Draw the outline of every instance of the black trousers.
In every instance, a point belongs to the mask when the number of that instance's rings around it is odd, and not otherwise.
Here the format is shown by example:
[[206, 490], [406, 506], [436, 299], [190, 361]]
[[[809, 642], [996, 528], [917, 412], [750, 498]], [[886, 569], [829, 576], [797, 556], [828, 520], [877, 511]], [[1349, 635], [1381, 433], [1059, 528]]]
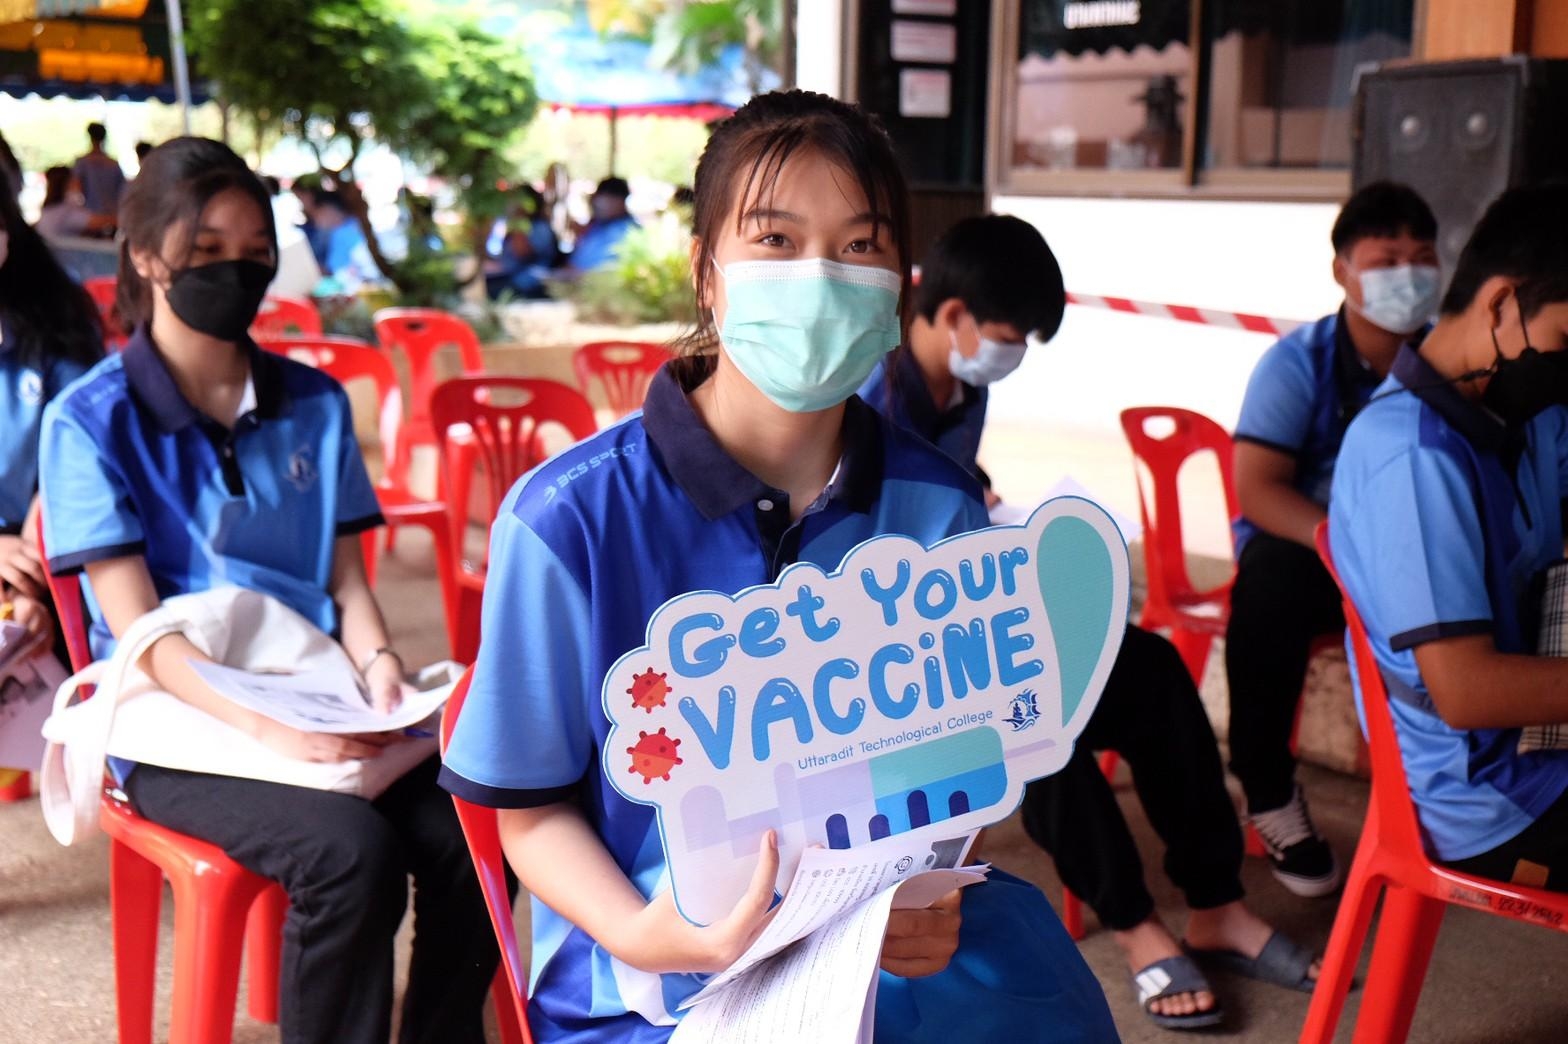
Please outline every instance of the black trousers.
[[393, 940], [407, 903], [408, 874], [414, 877], [415, 930], [412, 962], [402, 1008], [400, 1042], [483, 1042], [483, 1001], [500, 959], [497, 945], [450, 796], [435, 785], [439, 761], [433, 756], [373, 801], [307, 788], [138, 765], [125, 787], [137, 811], [150, 820], [215, 844], [248, 870], [281, 883], [291, 901], [284, 927], [280, 992], [281, 1037], [286, 1043], [383, 1044], [389, 1040], [393, 991]]
[[1029, 784], [1021, 807], [1022, 821], [1028, 835], [1052, 856], [1063, 883], [1087, 903], [1107, 928], [1127, 931], [1152, 915], [1155, 905], [1144, 881], [1141, 859], [1110, 784], [1099, 769], [1094, 751], [1116, 750], [1130, 767], [1136, 791], [1152, 826], [1166, 846], [1164, 869], [1192, 909], [1211, 909], [1243, 897], [1239, 873], [1243, 855], [1242, 834], [1226, 786], [1217, 744], [1194, 684], [1175, 648], [1163, 637], [1130, 625], [1104, 692], [1067, 765], [1056, 775]]
[[1229, 735], [1231, 769], [1242, 785], [1250, 814], [1277, 809], [1291, 800], [1295, 785], [1295, 759], [1289, 746], [1312, 644], [1317, 636], [1346, 628], [1339, 589], [1314, 551], [1292, 541], [1261, 532], [1252, 536], [1243, 548], [1233, 588], [1226, 638], [1226, 664], [1230, 704]]
[[1557, 892], [1568, 892], [1568, 793], [1557, 799], [1539, 818], [1518, 835], [1486, 853], [1445, 864], [1465, 873], [1500, 881], [1516, 883]]

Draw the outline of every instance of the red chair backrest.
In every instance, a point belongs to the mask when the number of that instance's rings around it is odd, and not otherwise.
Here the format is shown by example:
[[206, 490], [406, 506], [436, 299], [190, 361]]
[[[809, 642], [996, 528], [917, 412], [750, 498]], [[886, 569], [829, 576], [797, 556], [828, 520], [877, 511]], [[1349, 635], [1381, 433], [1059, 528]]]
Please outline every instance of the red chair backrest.
[[412, 387], [410, 417], [428, 417], [428, 404], [437, 384], [432, 363], [434, 355], [444, 347], [454, 347], [458, 352], [462, 373], [468, 377], [484, 373], [484, 359], [477, 336], [469, 325], [458, 317], [442, 310], [430, 308], [387, 308], [376, 311], [373, 321], [376, 337], [384, 350], [402, 352], [408, 360]]
[[[467, 425], [488, 479], [491, 511], [496, 510], [514, 480], [551, 455], [545, 437], [551, 425], [564, 428], [574, 441], [589, 437], [598, 429], [591, 405], [577, 390], [555, 381], [514, 377], [488, 376], [455, 378], [438, 386], [429, 404], [444, 467], [448, 457], [446, 441], [450, 427]], [[466, 505], [450, 505], [455, 512], [466, 511]]]
[[271, 336], [289, 336], [294, 335], [313, 336], [322, 334], [322, 324], [319, 312], [312, 301], [285, 297], [267, 297], [263, 301], [257, 315], [250, 328], [251, 335], [258, 339]]
[[46, 581], [56, 614], [66, 641], [68, 655], [73, 672], [83, 670], [93, 659], [90, 648], [89, 635], [82, 593], [80, 574], [57, 576], [47, 567], [47, 550], [44, 544], [42, 511], [37, 518], [37, 539], [40, 557], [44, 559]]
[[[494, 809], [476, 805], [454, 796], [453, 802], [473, 860], [500, 948], [503, 966], [510, 982], [524, 1039], [531, 1042], [526, 1015], [528, 981], [517, 938], [506, 881], [505, 860], [500, 841], [497, 814]], [[443, 710], [440, 727], [440, 752], [444, 757], [471, 683], [472, 668], [468, 669], [455, 687]]]
[[374, 346], [355, 338], [327, 336], [262, 336], [257, 343], [267, 350], [321, 370], [346, 386], [353, 380], [368, 379], [375, 385], [378, 408], [378, 429], [384, 461], [389, 462], [396, 456], [402, 420], [402, 396], [395, 369], [387, 356]]
[[82, 285], [96, 305], [104, 333], [105, 347], [112, 351], [117, 351], [124, 346], [128, 334], [117, 310], [117, 278], [113, 276], [96, 276], [85, 279]]
[[1371, 761], [1371, 797], [1383, 838], [1393, 850], [1415, 854], [1424, 851], [1391, 712], [1385, 683], [1368, 638], [1364, 623], [1342, 583], [1333, 559], [1329, 539], [1328, 523], [1324, 521], [1317, 526], [1314, 534], [1317, 551], [1340, 591], [1353, 653]]
[[[1196, 590], [1188, 573], [1185, 555], [1178, 478], [1182, 465], [1191, 457], [1209, 450], [1218, 458], [1228, 518], [1235, 518], [1240, 513], [1235, 491], [1232, 438], [1218, 423], [1196, 412], [1176, 407], [1154, 406], [1125, 409], [1119, 418], [1135, 457], [1145, 465], [1152, 488], [1148, 490], [1141, 471], [1138, 482], [1147, 571], [1148, 603], [1156, 608], [1225, 595], [1230, 583], [1205, 591]], [[1171, 428], [1168, 434], [1157, 434], [1163, 425]]]
[[573, 369], [580, 388], [586, 396], [595, 377], [601, 382], [609, 408], [619, 417], [641, 407], [649, 384], [657, 371], [672, 356], [661, 345], [646, 342], [606, 341], [583, 344], [573, 352]]

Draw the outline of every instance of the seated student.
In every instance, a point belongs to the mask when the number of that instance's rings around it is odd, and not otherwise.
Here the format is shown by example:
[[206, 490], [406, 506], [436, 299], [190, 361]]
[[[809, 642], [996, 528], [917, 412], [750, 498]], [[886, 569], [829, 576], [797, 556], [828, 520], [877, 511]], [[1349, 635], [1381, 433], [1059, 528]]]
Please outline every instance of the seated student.
[[1363, 618], [1386, 690], [1425, 844], [1433, 858], [1480, 876], [1568, 892], [1568, 749], [1518, 753], [1521, 726], [1568, 723], [1568, 659], [1535, 656], [1542, 571], [1563, 558], [1563, 505], [1568, 502], [1568, 352], [1568, 184], [1509, 189], [1486, 210], [1459, 258], [1436, 325], [1420, 343], [1401, 347], [1386, 380], [1347, 431], [1336, 468], [1329, 508], [1331, 546], [1344, 587]]
[[1343, 206], [1331, 232], [1334, 280], [1346, 291], [1342, 309], [1285, 336], [1262, 356], [1249, 382], [1235, 434], [1234, 466], [1241, 516], [1234, 521], [1237, 566], [1225, 645], [1230, 704], [1230, 766], [1244, 789], [1249, 817], [1266, 847], [1275, 877], [1295, 894], [1310, 897], [1330, 894], [1340, 886], [1342, 867], [1311, 821], [1302, 789], [1295, 783], [1290, 741], [1313, 638], [1345, 628], [1339, 591], [1315, 552], [1312, 531], [1325, 516], [1337, 452], [1346, 426], [1387, 374], [1399, 347], [1435, 315], [1440, 287], [1434, 215], [1420, 196], [1406, 186], [1379, 181], [1359, 189]]
[[[1101, 700], [1065, 769], [1028, 787], [1021, 810], [1024, 828], [1053, 858], [1063, 883], [1088, 903], [1124, 952], [1141, 1005], [1154, 1022], [1176, 1030], [1218, 1024], [1222, 1009], [1193, 957], [1272, 983], [1309, 992], [1318, 973], [1313, 956], [1245, 908], [1240, 873], [1243, 849], [1240, 829], [1224, 783], [1218, 748], [1195, 686], [1174, 647], [1158, 635], [1130, 625]], [[984, 419], [987, 384], [1008, 374], [1021, 363], [1030, 334], [1044, 341], [1056, 334], [1066, 305], [1059, 264], [1036, 228], [1010, 216], [988, 215], [962, 220], [942, 235], [924, 260], [907, 354], [873, 374], [860, 393], [973, 472]], [[1183, 945], [1178, 943], [1156, 914], [1132, 835], [1093, 754], [1102, 749], [1116, 750], [1127, 762], [1150, 823], [1166, 845], [1165, 870], [1185, 897], [1190, 911]]]
[[618, 255], [623, 240], [630, 231], [640, 226], [626, 208], [631, 189], [624, 178], [612, 177], [600, 181], [590, 200], [592, 218], [579, 234], [569, 258], [571, 268], [576, 274], [591, 271], [610, 265]]
[[[266, 190], [238, 156], [219, 142], [187, 136], [149, 152], [119, 211], [125, 238], [118, 277], [121, 312], [137, 326], [127, 348], [94, 367], [51, 404], [45, 414], [41, 466], [49, 565], [58, 571], [85, 570], [90, 583], [93, 650], [101, 658], [135, 620], [172, 595], [233, 583], [274, 596], [339, 640], [365, 677], [374, 707], [388, 711], [400, 697], [402, 667], [364, 574], [359, 533], [382, 522], [342, 388], [321, 372], [258, 349], [246, 334], [274, 272], [278, 250]], [[247, 869], [281, 883], [289, 897], [280, 980], [282, 1039], [287, 1042], [386, 1042], [392, 1025], [393, 937], [405, 911], [409, 874], [414, 875], [416, 928], [411, 973], [402, 1006], [400, 1041], [484, 1041], [482, 1004], [499, 956], [452, 802], [434, 785], [438, 762], [433, 756], [373, 801], [321, 790], [117, 762], [111, 765], [140, 815], [214, 844]], [[293, 758], [327, 762], [376, 757], [399, 733], [342, 736], [297, 731], [226, 700], [205, 685], [190, 665], [203, 657], [181, 633], [155, 643], [141, 665], [164, 689]]]
[[93, 213], [84, 203], [72, 169], [64, 166], [54, 166], [45, 171], [46, 193], [35, 227], [39, 234], [49, 238], [69, 237], [113, 232], [116, 223], [111, 216]]
[[557, 238], [549, 223], [542, 195], [530, 185], [524, 184], [518, 188], [518, 199], [503, 223], [499, 234], [493, 236], [490, 251], [494, 259], [488, 264], [485, 276], [487, 295], [494, 300], [505, 294], [525, 299], [544, 299], [548, 297], [545, 281], [555, 264], [558, 252]]
[[64, 271], [35, 229], [27, 225], [12, 194], [0, 191], [0, 345], [0, 604], [10, 604], [14, 619], [40, 634], [53, 628], [44, 571], [28, 521], [36, 499], [39, 439], [45, 407], [104, 355], [97, 309], [88, 294]]
[[[533, 898], [532, 1030], [539, 1042], [645, 1044], [669, 1039], [683, 999], [741, 954], [762, 928], [779, 860], [770, 833], [762, 839], [754, 884], [728, 917], [703, 928], [684, 921], [665, 886], [665, 858], [652, 809], [621, 797], [599, 767], [609, 724], [600, 703], [603, 678], [621, 654], [642, 644], [648, 619], [668, 599], [699, 588], [735, 592], [771, 581], [796, 560], [834, 569], [852, 546], [880, 534], [903, 534], [927, 544], [986, 524], [977, 488], [947, 457], [880, 419], [852, 394], [874, 364], [901, 340], [899, 299], [909, 286], [908, 191], [887, 134], [861, 110], [824, 96], [794, 91], [759, 95], [716, 128], [696, 169], [693, 277], [703, 322], [685, 354], [655, 376], [644, 410], [524, 475], [506, 498], [494, 527], [483, 633], [471, 691], [447, 753], [441, 781], [457, 795], [498, 809], [502, 844]], [[1116, 1039], [1103, 994], [1038, 891], [998, 871], [988, 882], [945, 897], [928, 910], [893, 912], [882, 949], [876, 1020], [878, 1038], [904, 1042]]]
[[371, 254], [365, 233], [358, 219], [353, 215], [343, 192], [339, 190], [317, 189], [313, 195], [314, 205], [309, 215], [313, 222], [321, 255], [319, 259], [322, 272], [336, 283], [342, 293], [354, 293], [364, 282], [381, 277]]

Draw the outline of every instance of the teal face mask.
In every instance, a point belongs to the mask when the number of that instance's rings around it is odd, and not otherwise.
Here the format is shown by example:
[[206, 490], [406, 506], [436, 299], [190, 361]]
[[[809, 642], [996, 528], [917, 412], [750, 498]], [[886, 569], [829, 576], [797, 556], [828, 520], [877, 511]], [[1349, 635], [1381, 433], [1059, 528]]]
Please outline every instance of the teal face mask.
[[738, 261], [719, 269], [726, 285], [727, 309], [720, 333], [721, 342], [738, 369], [775, 404], [792, 413], [824, 410], [847, 400], [870, 374], [880, 359], [899, 344], [902, 334], [897, 305], [901, 283], [899, 274], [880, 268], [839, 263], [822, 258], [787, 261]]

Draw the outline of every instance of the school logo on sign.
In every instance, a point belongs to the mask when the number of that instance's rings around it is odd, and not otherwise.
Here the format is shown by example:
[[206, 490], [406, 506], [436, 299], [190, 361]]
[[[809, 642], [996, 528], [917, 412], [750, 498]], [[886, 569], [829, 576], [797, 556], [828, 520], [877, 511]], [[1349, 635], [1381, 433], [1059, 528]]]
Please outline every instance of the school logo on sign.
[[677, 906], [688, 919], [707, 924], [727, 914], [748, 884], [762, 833], [777, 830], [781, 849], [780, 888], [787, 884], [803, 848], [815, 844], [841, 849], [912, 832], [933, 843], [999, 821], [1018, 805], [1026, 782], [1060, 770], [1098, 702], [1125, 629], [1130, 588], [1126, 549], [1115, 523], [1097, 504], [1061, 497], [1044, 505], [1024, 525], [990, 528], [926, 548], [904, 537], [882, 537], [855, 547], [832, 574], [806, 562], [788, 568], [776, 582], [733, 595], [700, 591], [671, 599], [649, 621], [646, 644], [620, 658], [604, 680], [603, 702], [612, 727], [602, 752], [605, 775], [625, 798], [656, 807]]

